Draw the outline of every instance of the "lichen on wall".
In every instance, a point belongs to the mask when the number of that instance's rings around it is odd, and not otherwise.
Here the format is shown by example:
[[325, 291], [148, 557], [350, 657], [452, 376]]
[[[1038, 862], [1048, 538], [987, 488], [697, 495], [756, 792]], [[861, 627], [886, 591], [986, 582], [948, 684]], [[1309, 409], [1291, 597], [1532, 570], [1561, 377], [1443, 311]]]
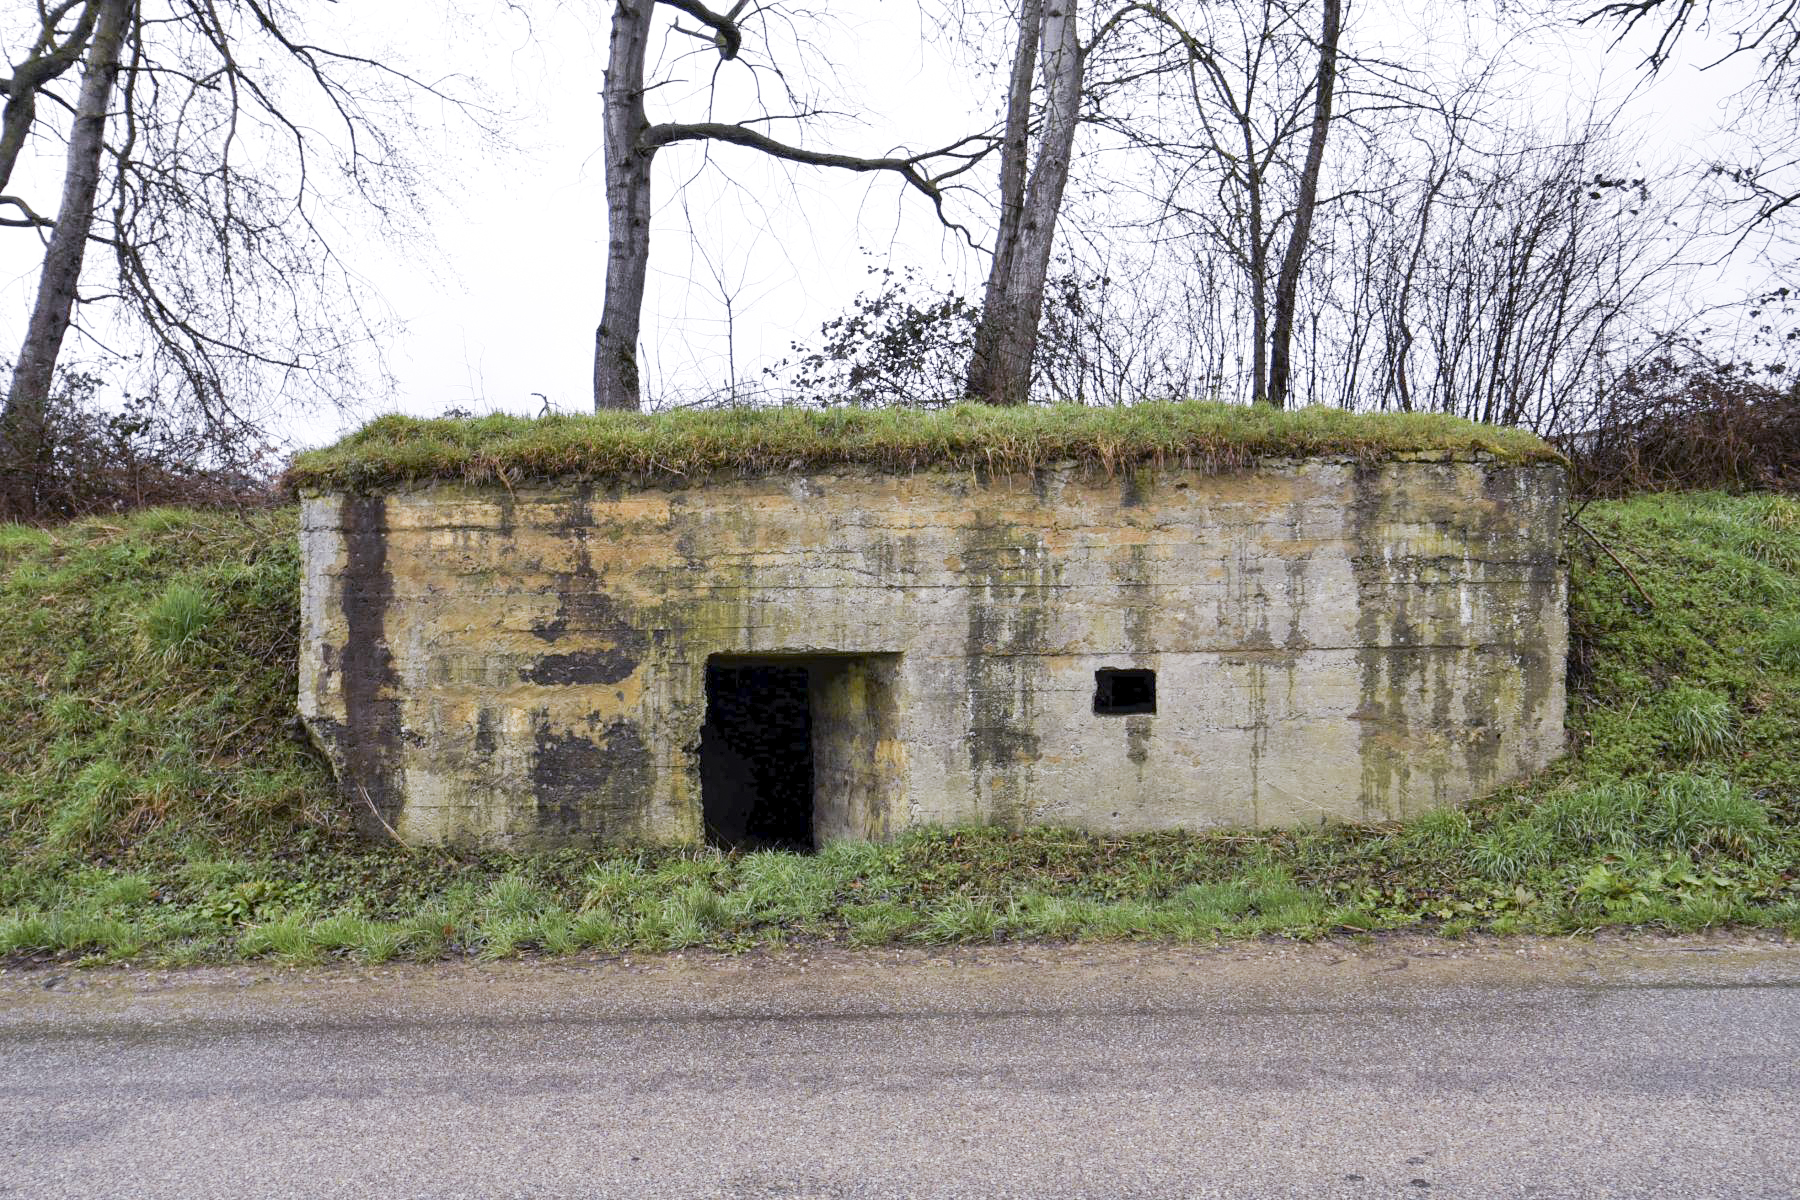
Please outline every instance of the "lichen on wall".
[[[708, 660], [787, 662], [808, 671], [816, 838], [885, 837], [915, 823], [1063, 824], [1108, 831], [1394, 819], [1474, 795], [1543, 765], [1561, 752], [1566, 589], [1558, 542], [1565, 487], [1561, 467], [1429, 453], [1375, 465], [1344, 457], [1280, 461], [1222, 474], [1143, 466], [1113, 473], [1069, 463], [1009, 474], [848, 467], [661, 486], [584, 483], [509, 488], [426, 483], [367, 497], [325, 492], [304, 496], [302, 712], [368, 830], [417, 842], [520, 846], [701, 838], [705, 796], [700, 761]], [[1153, 671], [1155, 712], [1095, 712], [1097, 670]]]

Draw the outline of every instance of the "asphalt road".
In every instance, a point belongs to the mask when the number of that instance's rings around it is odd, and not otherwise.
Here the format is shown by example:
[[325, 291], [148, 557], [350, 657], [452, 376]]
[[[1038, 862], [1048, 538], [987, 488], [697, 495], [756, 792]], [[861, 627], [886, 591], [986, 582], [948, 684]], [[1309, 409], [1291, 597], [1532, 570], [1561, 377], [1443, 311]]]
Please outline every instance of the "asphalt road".
[[1432, 942], [1223, 950], [1017, 948], [951, 954], [798, 952], [768, 957], [296, 972], [241, 969], [165, 974], [28, 970], [0, 973], [0, 1196], [17, 1197], [1066, 1197], [1794, 1197], [1800, 1194], [1800, 948], [1763, 941], [1499, 942], [1449, 949]]

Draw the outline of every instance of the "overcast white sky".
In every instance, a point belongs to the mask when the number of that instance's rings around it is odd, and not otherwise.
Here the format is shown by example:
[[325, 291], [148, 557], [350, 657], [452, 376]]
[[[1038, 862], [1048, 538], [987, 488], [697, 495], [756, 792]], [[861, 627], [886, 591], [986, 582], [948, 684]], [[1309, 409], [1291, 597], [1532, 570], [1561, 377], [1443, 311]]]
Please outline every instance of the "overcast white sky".
[[[431, 241], [361, 242], [348, 252], [371, 289], [406, 327], [387, 348], [398, 391], [356, 414], [292, 414], [283, 431], [300, 442], [319, 443], [381, 410], [438, 414], [448, 407], [536, 413], [546, 398], [560, 412], [589, 407], [592, 341], [602, 293], [606, 231], [599, 129], [608, 4], [545, 6], [531, 29], [489, 0], [465, 0], [481, 17], [465, 28], [439, 29], [437, 0], [340, 0], [325, 15], [359, 45], [389, 44], [410, 63], [470, 71], [518, 118], [510, 128], [516, 152], [474, 152], [452, 124], [429, 135], [450, 187], [431, 217]], [[866, 284], [867, 246], [880, 262], [911, 263], [973, 291], [986, 264], [939, 228], [918, 196], [903, 196], [894, 181], [774, 165], [747, 150], [713, 149], [737, 185], [705, 167], [702, 149], [677, 146], [658, 155], [651, 287], [644, 315], [647, 389], [651, 402], [673, 403], [736, 378], [750, 384], [797, 339], [809, 338]], [[852, 65], [835, 81], [836, 94], [862, 118], [831, 123], [809, 143], [859, 154], [944, 142], [992, 119], [1001, 101], [986, 78], [924, 36], [918, 6], [896, 0], [839, 0], [822, 55]], [[1741, 71], [1701, 75], [1689, 65], [1640, 90], [1631, 110], [1647, 161], [1678, 152], [1712, 135]], [[1641, 83], [1628, 52], [1602, 58], [1597, 38], [1569, 29], [1542, 39], [1519, 101], [1537, 110], [1584, 105], [1596, 88], [1621, 96]], [[17, 346], [35, 282], [36, 248], [27, 232], [0, 230], [0, 340]], [[683, 119], [703, 119], [700, 109], [681, 101], [716, 61], [702, 54], [673, 62], [662, 74], [686, 81], [664, 90]], [[1401, 50], [1419, 33], [1402, 14], [1382, 38]], [[722, 93], [719, 117], [745, 116], [741, 94]], [[699, 45], [676, 37], [674, 52]]]

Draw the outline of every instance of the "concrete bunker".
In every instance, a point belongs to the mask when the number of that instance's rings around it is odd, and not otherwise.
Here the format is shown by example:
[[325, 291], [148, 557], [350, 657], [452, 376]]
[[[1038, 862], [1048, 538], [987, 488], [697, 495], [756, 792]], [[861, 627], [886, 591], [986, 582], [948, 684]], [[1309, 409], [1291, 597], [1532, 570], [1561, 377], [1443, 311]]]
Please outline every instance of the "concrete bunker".
[[853, 464], [698, 479], [395, 483], [376, 493], [303, 492], [301, 712], [370, 835], [426, 843], [524, 848], [644, 840], [806, 848], [928, 824], [1063, 825], [1104, 832], [1393, 820], [1466, 799], [1541, 767], [1562, 752], [1566, 588], [1559, 543], [1566, 477], [1555, 461], [1503, 461], [1479, 451], [1428, 450], [1378, 463], [1353, 455], [1274, 460], [1225, 472], [1176, 465], [1117, 471], [1075, 460], [1008, 474]]

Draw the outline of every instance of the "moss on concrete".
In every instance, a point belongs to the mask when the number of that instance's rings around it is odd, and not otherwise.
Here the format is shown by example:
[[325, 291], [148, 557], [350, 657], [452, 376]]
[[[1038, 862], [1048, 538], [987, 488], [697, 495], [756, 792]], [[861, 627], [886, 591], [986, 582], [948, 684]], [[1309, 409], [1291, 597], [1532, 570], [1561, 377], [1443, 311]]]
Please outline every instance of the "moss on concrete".
[[435, 479], [516, 483], [573, 476], [691, 484], [721, 472], [736, 476], [855, 464], [900, 471], [939, 467], [961, 470], [1028, 471], [1053, 462], [1079, 461], [1110, 472], [1142, 463], [1227, 470], [1264, 458], [1341, 455], [1372, 462], [1418, 454], [1491, 457], [1506, 462], [1561, 461], [1554, 450], [1530, 432], [1486, 426], [1439, 414], [1356, 414], [1329, 408], [1282, 411], [1215, 404], [1183, 403], [1110, 408], [1067, 406], [1012, 408], [964, 405], [942, 410], [775, 409], [526, 418], [500, 415], [469, 419], [421, 419], [395, 415], [379, 418], [330, 447], [301, 454], [284, 479], [289, 488], [368, 491]]

